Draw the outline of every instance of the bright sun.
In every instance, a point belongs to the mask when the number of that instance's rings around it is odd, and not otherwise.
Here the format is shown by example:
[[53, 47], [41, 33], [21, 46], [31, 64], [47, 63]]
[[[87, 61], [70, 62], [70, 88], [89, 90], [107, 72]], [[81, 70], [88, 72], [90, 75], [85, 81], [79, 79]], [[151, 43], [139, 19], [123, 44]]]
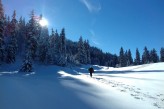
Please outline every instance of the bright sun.
[[39, 25], [43, 26], [47, 26], [48, 25], [48, 21], [44, 18], [38, 22], [41, 24]]

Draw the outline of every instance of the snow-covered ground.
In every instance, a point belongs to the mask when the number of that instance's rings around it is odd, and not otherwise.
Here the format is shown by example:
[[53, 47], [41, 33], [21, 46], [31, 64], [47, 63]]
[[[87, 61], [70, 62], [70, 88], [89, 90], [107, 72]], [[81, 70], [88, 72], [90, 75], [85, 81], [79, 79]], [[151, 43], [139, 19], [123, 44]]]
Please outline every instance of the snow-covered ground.
[[93, 78], [90, 78], [87, 70], [89, 66], [76, 67], [68, 68], [53, 66], [34, 65], [36, 71], [29, 74], [23, 73], [18, 73], [19, 66], [15, 65], [11, 66], [11, 65], [0, 66], [0, 109], [164, 109], [164, 63], [158, 63], [154, 64], [147, 64], [138, 66], [134, 66], [121, 68], [111, 68], [100, 66], [93, 66], [96, 72], [93, 74]]

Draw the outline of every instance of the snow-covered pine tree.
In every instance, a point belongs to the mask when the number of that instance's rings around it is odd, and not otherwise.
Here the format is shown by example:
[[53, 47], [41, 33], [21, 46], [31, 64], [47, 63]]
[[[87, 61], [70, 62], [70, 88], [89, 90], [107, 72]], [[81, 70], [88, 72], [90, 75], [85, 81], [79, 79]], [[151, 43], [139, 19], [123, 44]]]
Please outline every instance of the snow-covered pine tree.
[[9, 31], [11, 31], [10, 20], [10, 16], [7, 17], [6, 15], [4, 26], [5, 26], [4, 29], [5, 42], [8, 43], [10, 36], [11, 36], [11, 32]]
[[153, 48], [150, 52], [150, 62], [156, 63], [159, 62], [159, 58], [157, 54], [157, 51]]
[[100, 64], [100, 57], [99, 59], [101, 51], [101, 50], [96, 47], [90, 47], [90, 53], [91, 57], [90, 55], [91, 59], [91, 64], [101, 65]]
[[[38, 46], [39, 44], [38, 49], [38, 53], [39, 61], [43, 63], [46, 63], [46, 55], [48, 51], [48, 42], [49, 44], [48, 39], [50, 38], [46, 37], [43, 37], [41, 42], [41, 38], [40, 40]], [[50, 49], [50, 48], [49, 47], [49, 49]]]
[[146, 46], [145, 45], [144, 51], [142, 57], [142, 62], [143, 64], [147, 64], [150, 63], [150, 55], [148, 50]]
[[76, 60], [75, 55], [76, 55], [78, 51], [77, 50], [77, 42], [73, 42], [73, 41], [67, 39], [66, 42], [66, 46], [68, 47], [66, 47], [67, 61], [68, 64], [66, 64], [70, 66], [74, 65], [78, 65], [78, 61]]
[[127, 54], [128, 58], [128, 66], [133, 64], [133, 60], [131, 52], [131, 50], [129, 49]]
[[49, 36], [46, 40], [46, 44], [45, 42], [47, 50], [46, 54], [46, 58], [45, 63], [48, 64], [52, 64], [50, 65], [54, 64], [53, 56], [51, 55], [53, 55], [52, 52], [53, 51], [51, 47], [51, 43], [50, 45], [51, 41], [50, 39], [51, 37], [49, 39]]
[[4, 18], [4, 26], [8, 25], [7, 24], [7, 15], [5, 13]]
[[4, 59], [4, 49], [5, 51], [4, 44], [4, 11], [2, 3], [2, 1], [0, 0], [0, 65], [2, 61], [3, 63]]
[[58, 34], [57, 29], [55, 33], [54, 31], [53, 28], [50, 36], [48, 40], [47, 46], [48, 50], [46, 54], [46, 63], [49, 64], [53, 64], [58, 65], [58, 63], [60, 56], [60, 51], [59, 53], [60, 49], [59, 50], [60, 46], [60, 42], [59, 38], [60, 39]]
[[[46, 55], [48, 51], [48, 42], [49, 44], [48, 40], [49, 42], [49, 37], [48, 30], [47, 26], [41, 26], [40, 24], [39, 31], [40, 31], [38, 41], [38, 49], [37, 56], [39, 57], [39, 61], [43, 63], [46, 63]], [[40, 17], [40, 20], [42, 20], [42, 14]]]
[[15, 9], [12, 17], [12, 20], [10, 24], [11, 32], [10, 30], [11, 34], [11, 39], [8, 45], [7, 46], [7, 58], [6, 56], [7, 60], [7, 63], [15, 62], [17, 50], [18, 49], [17, 38], [18, 27], [16, 17], [16, 12]]
[[10, 20], [8, 23], [8, 19], [7, 15], [5, 15], [4, 20], [4, 36], [7, 36], [7, 30], [6, 32], [7, 29], [8, 24], [9, 26]]
[[66, 55], [66, 40], [65, 33], [65, 29], [63, 28], [60, 35], [61, 41], [61, 53], [64, 55]]
[[6, 62], [9, 63], [14, 63], [15, 61], [15, 57], [14, 53], [15, 55], [14, 51], [15, 51], [12, 45], [10, 43], [8, 46], [7, 44], [6, 51]]
[[84, 45], [87, 57], [87, 64], [91, 64], [90, 53], [90, 49], [89, 40], [85, 40], [84, 43]]
[[32, 62], [29, 54], [27, 52], [25, 59], [24, 58], [23, 63], [21, 67], [20, 72], [32, 72], [33, 68]]
[[50, 37], [48, 38], [47, 45], [46, 61], [47, 64], [56, 64], [57, 66], [57, 62], [59, 58], [58, 59], [59, 55], [59, 49], [57, 49], [57, 39], [58, 35], [56, 38], [55, 33], [53, 29], [52, 30]]
[[38, 48], [38, 44], [37, 40], [39, 36], [39, 25], [38, 27], [39, 24], [36, 19], [39, 19], [35, 17], [37, 16], [34, 15], [34, 11], [32, 11], [31, 14], [29, 22], [27, 24], [27, 29], [26, 27], [27, 32], [26, 36], [27, 40], [27, 51], [25, 52], [31, 51], [29, 52], [31, 57], [32, 57], [32, 60], [35, 60], [36, 56], [37, 48]]
[[136, 50], [136, 56], [134, 64], [135, 62], [135, 65], [140, 65], [141, 63], [140, 54], [138, 48]]
[[126, 66], [129, 66], [130, 64], [128, 57], [128, 54], [127, 49], [124, 54], [124, 55]]
[[123, 48], [122, 46], [120, 50], [119, 61], [120, 67], [125, 67], [126, 65], [125, 53], [124, 52]]
[[87, 62], [87, 55], [85, 49], [83, 40], [82, 35], [79, 39], [78, 44], [78, 52], [76, 58], [79, 62], [79, 63], [84, 64], [88, 63]]
[[[34, 60], [36, 51], [37, 43], [36, 37], [38, 37], [39, 31], [38, 33], [38, 29], [36, 25], [38, 25], [35, 23], [37, 23], [35, 19], [34, 12], [33, 10], [31, 13], [30, 19], [31, 18], [27, 24], [24, 29], [27, 31], [24, 31], [22, 29], [23, 34], [25, 32], [25, 54], [24, 58], [25, 57], [23, 61], [23, 63], [20, 70], [22, 72], [31, 72], [33, 68], [32, 64], [32, 60], [33, 58]], [[25, 20], [23, 20], [22, 22], [23, 24], [22, 23], [23, 27], [25, 23]], [[19, 30], [22, 27], [20, 22], [19, 25]]]
[[59, 65], [64, 66], [67, 64], [66, 51], [66, 40], [65, 33], [65, 29], [63, 28], [60, 35], [60, 57], [58, 63]]
[[18, 39], [17, 37], [18, 41], [18, 52], [22, 57], [24, 55], [25, 56], [24, 52], [25, 54], [25, 47], [26, 41], [25, 43], [26, 33], [26, 27], [25, 18], [24, 20], [21, 16], [18, 23]]
[[60, 49], [60, 43], [61, 45], [60, 41], [61, 43], [60, 37], [57, 30], [55, 32], [54, 39], [54, 43], [52, 41], [53, 46], [54, 44], [53, 52], [53, 53], [54, 62], [57, 66], [59, 61], [60, 56], [60, 52], [61, 54], [59, 47]]
[[105, 58], [103, 59], [104, 63], [103, 64], [108, 67], [110, 66], [114, 66], [113, 65], [112, 55], [109, 53], [105, 53], [105, 56], [102, 56]]
[[[104, 52], [100, 49], [98, 56], [100, 63], [98, 64], [105, 66], [105, 60], [106, 62], [105, 57], [106, 53], [102, 53]], [[108, 61], [108, 60], [107, 59], [107, 61]]]
[[160, 61], [163, 62], [164, 62], [164, 48], [162, 47], [160, 51]]
[[118, 63], [119, 65], [119, 60], [117, 55], [115, 53], [112, 58], [113, 62], [112, 67], [117, 67]]
[[14, 11], [11, 22], [11, 28], [12, 26], [11, 30], [11, 34], [12, 38], [11, 42], [14, 50], [16, 50], [14, 52], [18, 51], [17, 50], [18, 45], [17, 44], [17, 37], [18, 27], [18, 23], [17, 25], [18, 21], [16, 19], [16, 12], [14, 9]]

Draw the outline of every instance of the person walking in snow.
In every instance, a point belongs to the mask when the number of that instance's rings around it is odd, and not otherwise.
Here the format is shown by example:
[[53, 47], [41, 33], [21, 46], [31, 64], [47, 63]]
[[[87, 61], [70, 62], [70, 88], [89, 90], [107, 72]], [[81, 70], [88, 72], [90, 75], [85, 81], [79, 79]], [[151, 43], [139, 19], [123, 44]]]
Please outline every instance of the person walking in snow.
[[92, 77], [92, 72], [93, 74], [94, 70], [91, 66], [88, 70], [90, 74], [90, 77]]

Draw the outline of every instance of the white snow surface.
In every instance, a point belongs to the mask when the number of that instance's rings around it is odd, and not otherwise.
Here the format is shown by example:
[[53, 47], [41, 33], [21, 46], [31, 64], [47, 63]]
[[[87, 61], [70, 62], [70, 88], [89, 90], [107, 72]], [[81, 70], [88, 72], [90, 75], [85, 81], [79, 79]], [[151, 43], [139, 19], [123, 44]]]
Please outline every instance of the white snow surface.
[[74, 67], [68, 68], [64, 67], [52, 66], [34, 65], [34, 72], [28, 73], [18, 72], [19, 65], [8, 65], [0, 66], [0, 109], [164, 109], [164, 63], [156, 63], [154, 64], [147, 64], [143, 65], [120, 68], [110, 68], [102, 66], [92, 66], [95, 70], [92, 79], [88, 73], [88, 66]]

